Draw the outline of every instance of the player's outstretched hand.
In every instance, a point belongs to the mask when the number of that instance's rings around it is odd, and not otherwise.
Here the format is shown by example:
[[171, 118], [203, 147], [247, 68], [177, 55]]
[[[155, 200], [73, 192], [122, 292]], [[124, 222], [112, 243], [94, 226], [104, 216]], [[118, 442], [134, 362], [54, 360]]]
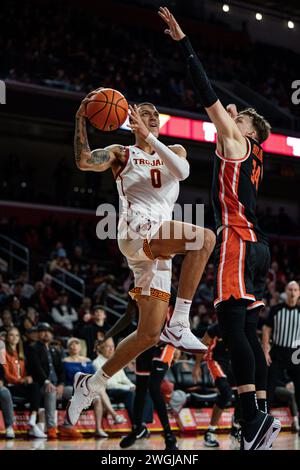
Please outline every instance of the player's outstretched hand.
[[134, 133], [138, 135], [143, 139], [145, 140], [146, 138], [149, 134], [149, 130], [144, 123], [140, 116], [138, 112], [138, 109], [136, 105], [133, 106], [129, 105], [129, 126]]
[[91, 99], [98, 91], [104, 88], [105, 87], [100, 87], [88, 93], [84, 99], [82, 101], [76, 113], [76, 117], [86, 117], [86, 105]]
[[237, 108], [235, 104], [230, 104], [226, 106], [226, 109], [227, 113], [231, 116], [230, 117], [234, 119], [238, 114]]
[[170, 36], [174, 40], [178, 41], [182, 39], [185, 35], [177, 22], [174, 17], [166, 7], [160, 7], [158, 13], [161, 18], [165, 21], [168, 27], [164, 32]]

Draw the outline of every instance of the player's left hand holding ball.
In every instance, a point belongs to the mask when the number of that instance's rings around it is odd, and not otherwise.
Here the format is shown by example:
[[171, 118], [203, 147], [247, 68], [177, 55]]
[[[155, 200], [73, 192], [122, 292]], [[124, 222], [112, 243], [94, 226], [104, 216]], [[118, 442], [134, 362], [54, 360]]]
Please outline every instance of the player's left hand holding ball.
[[91, 99], [99, 90], [103, 89], [103, 87], [100, 87], [90, 92], [86, 96], [82, 101], [76, 113], [76, 117], [86, 117], [86, 105]]
[[149, 129], [148, 129], [138, 113], [138, 109], [136, 105], [133, 106], [129, 105], [130, 116], [129, 121], [129, 126], [133, 132], [145, 140], [146, 138], [149, 134]]

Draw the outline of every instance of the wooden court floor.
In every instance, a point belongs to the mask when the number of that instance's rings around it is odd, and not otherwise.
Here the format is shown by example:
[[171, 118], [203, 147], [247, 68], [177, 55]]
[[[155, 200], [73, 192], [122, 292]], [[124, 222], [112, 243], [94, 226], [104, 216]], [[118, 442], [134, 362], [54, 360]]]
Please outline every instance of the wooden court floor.
[[[115, 438], [100, 439], [88, 438], [84, 438], [80, 440], [75, 440], [63, 441], [59, 440], [49, 441], [42, 439], [25, 440], [27, 439], [18, 438], [10, 441], [3, 439], [0, 440], [0, 451], [3, 450], [119, 450], [119, 439]], [[297, 434], [293, 434], [289, 432], [281, 432], [273, 446], [273, 450], [300, 450], [300, 438]], [[133, 446], [129, 449], [156, 450], [164, 450], [164, 442], [162, 436], [153, 434], [147, 439], [140, 440]], [[219, 449], [208, 449], [203, 446], [203, 436], [192, 437], [178, 437], [178, 445], [181, 450], [202, 450], [215, 451]], [[229, 450], [230, 442], [228, 435], [224, 434], [219, 436], [220, 446], [219, 450]]]

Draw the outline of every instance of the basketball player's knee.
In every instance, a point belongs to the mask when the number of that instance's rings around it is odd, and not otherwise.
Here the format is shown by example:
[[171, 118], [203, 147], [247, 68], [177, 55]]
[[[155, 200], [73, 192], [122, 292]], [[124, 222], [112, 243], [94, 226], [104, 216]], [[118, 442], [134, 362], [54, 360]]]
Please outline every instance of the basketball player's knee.
[[98, 407], [101, 406], [102, 400], [100, 396], [96, 397], [93, 401], [93, 403], [94, 407]]
[[157, 344], [160, 338], [160, 330], [156, 331], [140, 332], [137, 333], [137, 340], [143, 348], [149, 348]]
[[210, 253], [212, 253], [216, 243], [216, 237], [213, 231], [209, 229], [204, 229], [204, 248]]

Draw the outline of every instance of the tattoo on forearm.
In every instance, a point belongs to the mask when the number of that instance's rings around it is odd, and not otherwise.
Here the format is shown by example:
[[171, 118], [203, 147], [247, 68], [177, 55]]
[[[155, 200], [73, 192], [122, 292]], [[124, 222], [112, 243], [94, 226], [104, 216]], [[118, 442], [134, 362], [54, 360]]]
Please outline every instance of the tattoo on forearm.
[[110, 158], [109, 152], [108, 150], [100, 149], [98, 150], [96, 150], [92, 151], [91, 156], [91, 158], [87, 160], [87, 163], [92, 164], [97, 164], [99, 165], [108, 162]]
[[76, 117], [76, 121], [75, 132], [74, 142], [75, 160], [77, 163], [80, 162], [82, 155], [82, 151], [87, 151], [88, 153], [90, 149], [88, 141], [85, 118], [83, 117]]

